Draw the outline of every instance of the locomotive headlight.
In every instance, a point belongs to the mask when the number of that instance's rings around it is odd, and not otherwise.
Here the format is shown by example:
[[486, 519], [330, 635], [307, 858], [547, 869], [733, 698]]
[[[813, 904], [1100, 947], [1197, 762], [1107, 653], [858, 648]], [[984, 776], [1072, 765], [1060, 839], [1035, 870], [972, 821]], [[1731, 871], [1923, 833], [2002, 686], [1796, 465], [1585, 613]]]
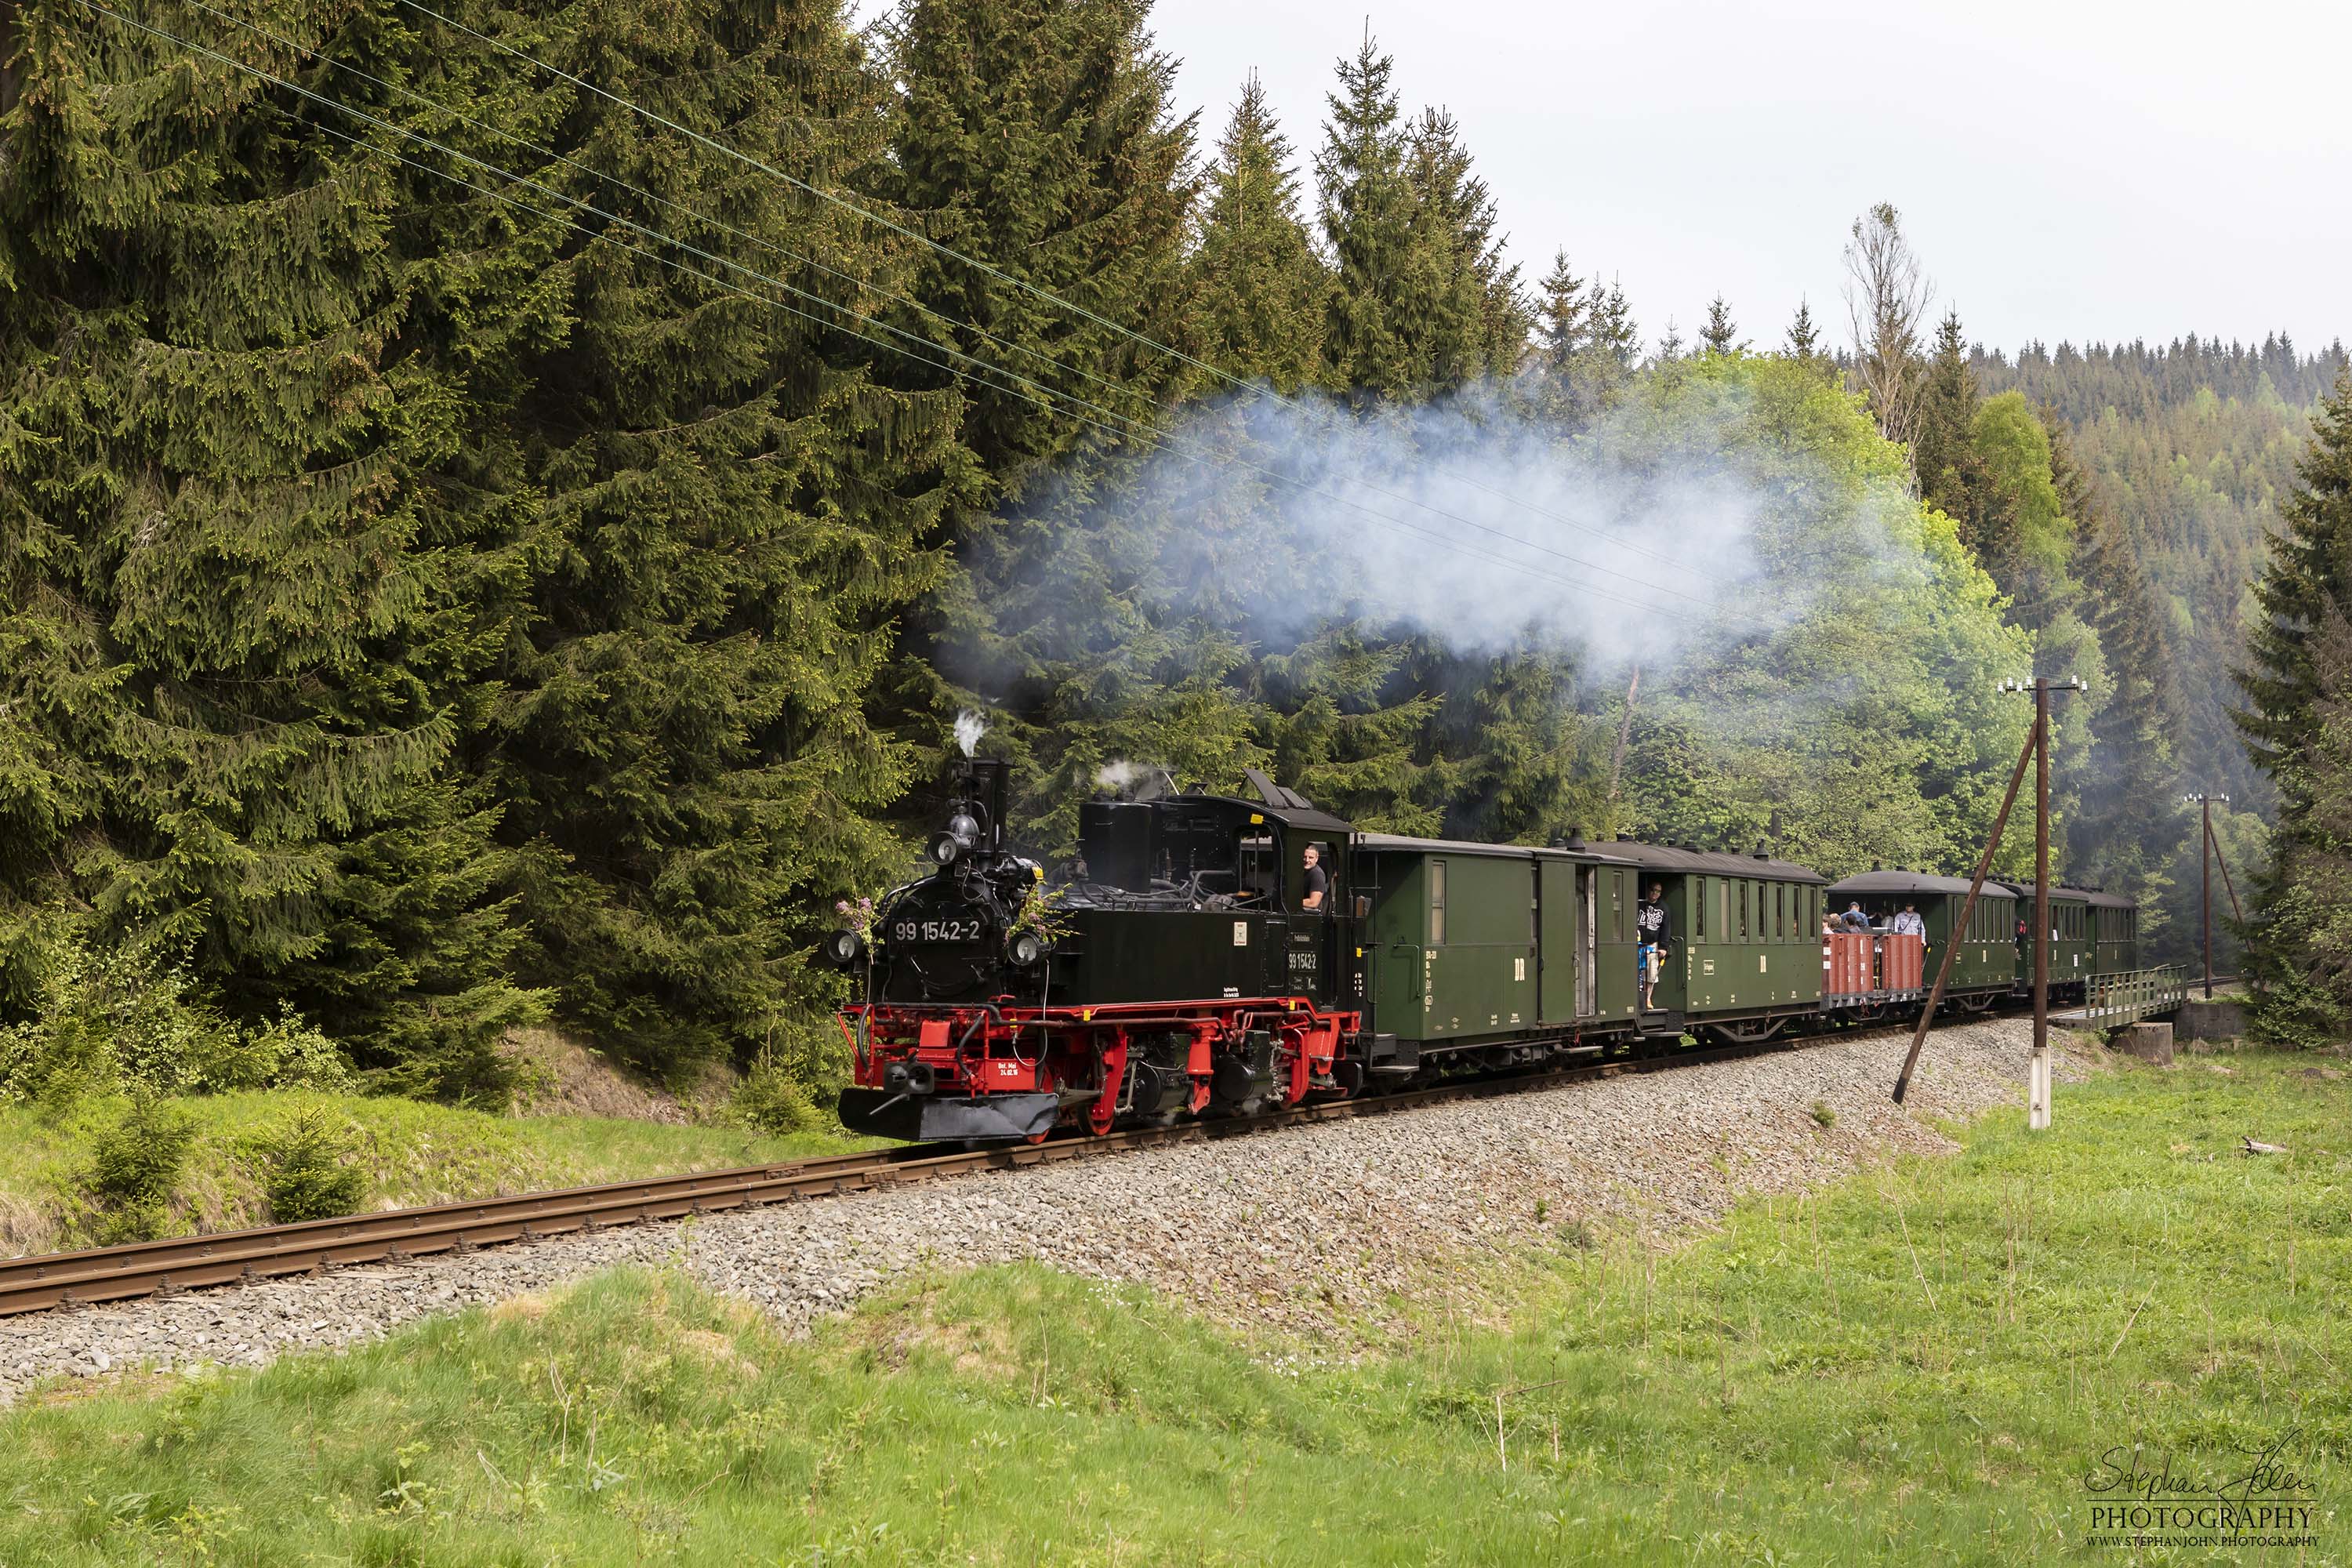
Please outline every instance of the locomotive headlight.
[[1035, 967], [1043, 960], [1045, 951], [1045, 944], [1034, 932], [1022, 931], [1014, 934], [1006, 944], [1006, 957], [1013, 966], [1024, 970]]
[[834, 931], [824, 940], [824, 950], [826, 958], [836, 966], [845, 970], [855, 967], [865, 954], [866, 942], [856, 931], [845, 929]]
[[927, 854], [935, 863], [943, 868], [952, 865], [964, 851], [972, 847], [979, 835], [979, 824], [967, 811], [958, 809], [949, 820], [943, 830], [931, 836], [927, 844]]

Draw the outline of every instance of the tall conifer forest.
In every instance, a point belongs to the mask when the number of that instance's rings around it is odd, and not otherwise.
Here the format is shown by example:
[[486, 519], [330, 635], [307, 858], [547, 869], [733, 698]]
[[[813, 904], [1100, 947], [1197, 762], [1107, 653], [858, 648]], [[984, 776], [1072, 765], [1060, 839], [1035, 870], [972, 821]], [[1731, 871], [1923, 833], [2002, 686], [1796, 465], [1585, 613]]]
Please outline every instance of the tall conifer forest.
[[908, 875], [960, 713], [1013, 763], [1022, 838], [1048, 860], [1070, 853], [1080, 798], [1138, 768], [1229, 789], [1255, 766], [1370, 828], [1525, 841], [1619, 833], [1779, 852], [1835, 876], [1876, 865], [1960, 870], [1987, 830], [2029, 717], [1995, 682], [2035, 668], [2092, 681], [2056, 747], [2059, 845], [2070, 877], [2139, 895], [2157, 956], [2186, 953], [2197, 843], [2183, 789], [2231, 792], [2221, 835], [2241, 876], [2309, 902], [2311, 887], [2264, 868], [2278, 798], [2337, 803], [2238, 745], [2232, 675], [2289, 589], [2254, 590], [2312, 439], [2345, 353], [2207, 342], [1986, 352], [1953, 316], [1874, 354], [1875, 384], [1807, 312], [1783, 331], [1724, 299], [1690, 302], [1696, 339], [1636, 320], [1605, 256], [1515, 261], [1474, 147], [1372, 37], [1338, 40], [1322, 123], [1283, 126], [1253, 80], [1207, 121], [1179, 102], [1144, 0], [911, 0], [863, 26], [830, 0], [614, 6], [601, 0], [6, 0], [0, 4], [0, 1026], [37, 1016], [96, 953], [174, 969], [229, 1020], [306, 1020], [382, 1090], [496, 1103], [510, 1088], [509, 1032], [546, 1021], [656, 1075], [772, 1057], [819, 1089], [837, 1078], [836, 981], [812, 958], [835, 908]]

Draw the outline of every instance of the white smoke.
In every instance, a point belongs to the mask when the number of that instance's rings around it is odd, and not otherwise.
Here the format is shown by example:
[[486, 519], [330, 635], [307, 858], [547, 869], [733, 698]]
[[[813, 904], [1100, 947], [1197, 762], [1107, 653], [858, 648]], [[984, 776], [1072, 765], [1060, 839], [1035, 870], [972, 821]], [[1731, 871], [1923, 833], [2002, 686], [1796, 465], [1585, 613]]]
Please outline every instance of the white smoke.
[[1097, 789], [1122, 794], [1145, 778], [1153, 771], [1141, 765], [1121, 759], [1107, 763], [1097, 770], [1094, 782]]
[[954, 736], [962, 754], [968, 758], [975, 756], [977, 745], [989, 728], [982, 717], [975, 711], [966, 710], [959, 712], [953, 725]]
[[1836, 543], [1838, 574], [1895, 564], [1916, 570], [1916, 550], [1893, 550], [1877, 509], [1908, 504], [1892, 487], [1855, 486], [1745, 428], [1755, 415], [1739, 388], [1679, 409], [1665, 434], [1633, 412], [1571, 441], [1514, 407], [1512, 389], [1477, 388], [1438, 403], [1360, 415], [1333, 399], [1242, 395], [1190, 417], [1134, 477], [1102, 498], [1111, 526], [1093, 533], [1101, 577], [1132, 582], [1158, 616], [1231, 627], [1269, 652], [1294, 647], [1336, 621], [1424, 636], [1457, 654], [1489, 655], [1532, 647], [1572, 655], [1592, 675], [1639, 664], [1652, 681], [1692, 650], [1786, 629], [1813, 608], [1815, 575], [1802, 569], [1807, 552], [1819, 552], [1824, 511], [1833, 508], [1854, 524]]

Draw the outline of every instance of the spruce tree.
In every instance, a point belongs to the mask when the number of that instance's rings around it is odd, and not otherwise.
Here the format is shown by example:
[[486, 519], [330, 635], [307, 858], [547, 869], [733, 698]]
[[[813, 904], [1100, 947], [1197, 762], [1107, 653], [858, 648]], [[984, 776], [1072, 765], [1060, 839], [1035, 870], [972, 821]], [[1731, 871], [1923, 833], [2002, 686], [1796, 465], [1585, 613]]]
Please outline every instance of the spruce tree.
[[1428, 388], [1451, 389], [1488, 375], [1507, 376], [1517, 368], [1535, 321], [1519, 284], [1517, 266], [1503, 261], [1496, 205], [1486, 184], [1473, 172], [1473, 160], [1450, 113], [1430, 108], [1410, 127], [1407, 170], [1414, 198], [1412, 240], [1426, 291], [1405, 316], [1417, 382]]
[[1255, 73], [1245, 82], [1208, 174], [1208, 197], [1194, 257], [1196, 324], [1203, 359], [1242, 380], [1265, 380], [1289, 393], [1319, 375], [1328, 279], [1301, 218], [1292, 147], [1277, 125]]
[[1535, 363], [1538, 369], [1554, 374], [1564, 374], [1587, 344], [1589, 331], [1588, 316], [1592, 304], [1584, 294], [1585, 282], [1574, 276], [1565, 249], [1556, 251], [1553, 265], [1538, 286], [1538, 320]]
[[1963, 524], [1963, 538], [1982, 555], [1995, 552], [2002, 542], [1989, 538], [1990, 476], [1974, 445], [1975, 423], [1983, 400], [1973, 377], [1959, 319], [1955, 310], [1948, 310], [1939, 325], [1935, 353], [1920, 393], [1913, 449], [1914, 466], [1924, 499]]
[[1738, 339], [1736, 328], [1727, 300], [1719, 293], [1710, 301], [1706, 323], [1701, 330], [1701, 340], [1707, 353], [1725, 355], [1744, 352], [1748, 345]]
[[1357, 56], [1339, 63], [1339, 90], [1328, 94], [1324, 146], [1316, 157], [1320, 227], [1335, 271], [1325, 337], [1325, 358], [1336, 381], [1359, 395], [1403, 395], [1415, 390], [1423, 372], [1414, 352], [1415, 333], [1428, 307], [1427, 249], [1414, 244], [1417, 199], [1408, 175], [1391, 57], [1381, 54], [1368, 30]]
[[1819, 353], [1820, 332], [1811, 315], [1808, 300], [1801, 299], [1801, 303], [1791, 321], [1786, 338], [1785, 352], [1801, 362], [1811, 362]]
[[[531, 586], [531, 619], [504, 652], [505, 694], [481, 740], [479, 764], [508, 805], [500, 834], [527, 858], [535, 975], [560, 989], [562, 1011], [619, 1054], [656, 1068], [750, 1054], [834, 997], [836, 983], [807, 960], [839, 896], [878, 889], [903, 866], [904, 846], [877, 820], [928, 763], [868, 720], [899, 615], [942, 574], [939, 551], [971, 457], [956, 439], [961, 401], [833, 312], [793, 314], [611, 247], [571, 239], [562, 271], [570, 331], [524, 366], [533, 388], [522, 413], [534, 483], [557, 537]], [[825, 0], [753, 9], [694, 0], [677, 7], [603, 15], [597, 30], [557, 38], [555, 60], [622, 97], [826, 189], [855, 185], [886, 161], [887, 86]], [[741, 251], [810, 292], [839, 299], [844, 287], [814, 260], [897, 292], [908, 286], [902, 247], [866, 219], [729, 158], [679, 154], [675, 137], [605, 99], [583, 94], [567, 106], [561, 135], [597, 167], [693, 212], [725, 212]], [[625, 190], [605, 189], [601, 204], [652, 227], [674, 227], [675, 214]]]
[[1564, 251], [1557, 254], [1551, 270], [1538, 286], [1530, 368], [1535, 381], [1534, 408], [1542, 418], [1570, 432], [1581, 429], [1622, 395], [1638, 355], [1639, 342], [1622, 287], [1604, 289], [1596, 276], [1588, 281], [1574, 277]]
[[1622, 377], [1629, 374], [1641, 357], [1642, 340], [1622, 285], [1613, 279], [1606, 296], [1599, 295], [1597, 280], [1591, 311], [1591, 348]]
[[2181, 826], [2174, 738], [2183, 725], [2158, 599], [2127, 534], [2095, 493], [2054, 414], [2041, 413], [2051, 437], [2053, 475], [2066, 515], [2074, 520], [2082, 543], [2077, 558], [2087, 618], [2097, 640], [2105, 679], [2085, 700], [2090, 740], [2068, 837], [2074, 875], [2140, 900], [2143, 940], [2153, 942], [2162, 935], [2161, 915]]
[[[930, 237], [971, 260], [925, 251], [918, 255], [914, 291], [930, 311], [917, 320], [944, 345], [1128, 418], [1150, 420], [1160, 399], [1191, 374], [1181, 359], [1138, 339], [1177, 347], [1188, 310], [1184, 249], [1201, 179], [1194, 164], [1195, 117], [1174, 110], [1172, 58], [1152, 46], [1146, 0], [913, 0], [899, 15], [891, 62], [904, 84], [886, 162], [873, 163], [874, 181]], [[1123, 419], [1044, 400], [1038, 393], [983, 374], [967, 381], [964, 436], [997, 492], [1016, 495], [1023, 481], [1078, 444], [1126, 427]], [[1089, 314], [1051, 304], [1030, 289], [1054, 295]]]
[[[544, 548], [509, 426], [515, 354], [562, 329], [564, 281], [552, 268], [556, 228], [311, 129], [293, 95], [158, 37], [60, 5], [25, 12], [20, 93], [0, 126], [0, 935], [21, 986], [29, 931], [59, 907], [85, 911], [101, 937], [182, 952], [227, 1006], [250, 1016], [296, 1005], [403, 1081], [456, 1096], [500, 1093], [499, 1037], [541, 1005], [513, 976], [515, 858], [497, 844], [502, 805], [464, 766], [466, 741], [501, 698], [498, 660], [522, 616], [516, 585]], [[304, 20], [301, 39], [386, 79], [432, 77], [437, 60], [404, 26], [372, 15]]]
[[2319, 413], [2294, 490], [2280, 508], [2284, 529], [2273, 538], [2268, 563], [2252, 590], [2259, 614], [2247, 627], [2246, 664], [2236, 675], [2247, 705], [2233, 715], [2253, 760], [2278, 792], [2270, 862], [2252, 880], [2248, 965], [2254, 990], [2253, 1029], [2261, 1038], [2287, 1046], [2338, 1045], [2352, 1032], [2352, 964], [2341, 927], [2347, 891], [2342, 869], [2352, 854], [2352, 812], [2347, 812], [2346, 711], [2352, 703], [2352, 372], [2346, 372]]

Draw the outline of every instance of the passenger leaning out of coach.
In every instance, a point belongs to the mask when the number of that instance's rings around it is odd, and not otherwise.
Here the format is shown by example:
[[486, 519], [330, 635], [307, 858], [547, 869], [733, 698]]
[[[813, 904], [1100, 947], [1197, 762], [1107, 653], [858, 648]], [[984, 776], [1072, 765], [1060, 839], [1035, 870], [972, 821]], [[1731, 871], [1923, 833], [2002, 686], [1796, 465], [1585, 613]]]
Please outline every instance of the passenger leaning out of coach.
[[1662, 973], [1670, 934], [1667, 909], [1663, 900], [1664, 885], [1653, 883], [1646, 897], [1638, 904], [1636, 917], [1640, 978], [1642, 988], [1642, 1008], [1645, 1011], [1654, 1010], [1654, 988]]

